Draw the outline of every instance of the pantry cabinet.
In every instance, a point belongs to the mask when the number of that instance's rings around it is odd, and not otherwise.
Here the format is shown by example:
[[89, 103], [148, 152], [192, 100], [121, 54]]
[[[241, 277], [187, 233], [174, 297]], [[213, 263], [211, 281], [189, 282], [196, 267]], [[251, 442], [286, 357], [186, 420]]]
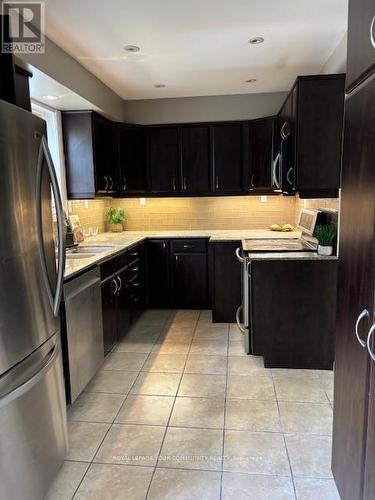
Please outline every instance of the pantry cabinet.
[[347, 68], [346, 86], [348, 90], [352, 90], [358, 84], [371, 74], [375, 69], [375, 4], [373, 0], [363, 0], [359, 1], [349, 1], [348, 37]]

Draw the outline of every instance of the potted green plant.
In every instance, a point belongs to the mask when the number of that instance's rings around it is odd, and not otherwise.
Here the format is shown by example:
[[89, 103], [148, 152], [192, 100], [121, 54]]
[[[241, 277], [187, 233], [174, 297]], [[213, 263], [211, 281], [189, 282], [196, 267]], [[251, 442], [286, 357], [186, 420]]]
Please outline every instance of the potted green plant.
[[110, 208], [107, 213], [107, 217], [109, 221], [110, 225], [110, 230], [113, 232], [121, 232], [123, 229], [123, 223], [126, 219], [124, 208], [118, 208], [110, 207]]
[[332, 255], [333, 251], [333, 244], [335, 240], [337, 232], [336, 226], [332, 224], [323, 224], [321, 225], [317, 225], [314, 235], [318, 240], [319, 243], [318, 248], [318, 254], [321, 255], [328, 256]]

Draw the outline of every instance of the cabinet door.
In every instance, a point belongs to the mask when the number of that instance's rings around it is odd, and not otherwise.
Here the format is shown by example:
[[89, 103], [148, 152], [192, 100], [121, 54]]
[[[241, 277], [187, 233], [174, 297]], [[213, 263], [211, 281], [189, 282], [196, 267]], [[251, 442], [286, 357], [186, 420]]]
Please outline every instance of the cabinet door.
[[275, 120], [271, 118], [261, 120], [257, 120], [249, 123], [249, 147], [250, 169], [250, 184], [249, 189], [252, 191], [256, 190], [265, 191], [272, 191], [272, 175], [273, 149], [273, 144]]
[[181, 143], [181, 158], [182, 180], [182, 192], [197, 194], [200, 193], [208, 193], [210, 190], [210, 162], [209, 139], [209, 126], [188, 126], [180, 129]]
[[[367, 442], [365, 466], [364, 498], [364, 500], [371, 500], [375, 498], [375, 477], [374, 473], [375, 467], [375, 431], [374, 427], [375, 417], [375, 362], [371, 361], [371, 374], [369, 390], [369, 404], [368, 423]], [[372, 342], [372, 352], [375, 352], [375, 342]]]
[[236, 249], [241, 247], [241, 241], [236, 241], [232, 242], [219, 242], [210, 244], [210, 265], [211, 287], [211, 295], [213, 315], [213, 321], [217, 322], [236, 323], [236, 313], [237, 309], [241, 304], [241, 265], [238, 261], [235, 254]]
[[375, 4], [374, 0], [349, 0], [348, 36], [347, 74], [346, 83], [346, 87], [351, 90], [358, 82], [362, 80], [374, 70], [375, 60]]
[[332, 77], [322, 76], [307, 79], [301, 78], [299, 82], [298, 99], [298, 127], [296, 133], [297, 144], [296, 157], [296, 176], [294, 176], [294, 188], [300, 192], [307, 191], [338, 190], [340, 186], [340, 178], [342, 154], [342, 138], [344, 103], [344, 77], [339, 75]]
[[203, 309], [207, 307], [208, 303], [208, 281], [207, 258], [207, 253], [176, 253], [172, 255], [173, 277], [173, 297], [174, 307], [179, 308], [192, 308]]
[[169, 260], [169, 240], [154, 240], [148, 240], [147, 245], [147, 277], [148, 303], [149, 307], [171, 307], [170, 279]]
[[93, 112], [92, 116], [93, 150], [95, 170], [96, 191], [101, 194], [112, 194], [116, 192], [117, 188], [116, 174], [115, 157], [115, 145], [114, 128], [112, 122]]
[[119, 190], [121, 194], [132, 193], [143, 193], [147, 190], [146, 177], [146, 165], [147, 153], [146, 128], [142, 127], [135, 127], [119, 124], [117, 126], [117, 139], [118, 167], [119, 173], [118, 177], [119, 185]]
[[176, 192], [178, 189], [178, 163], [179, 165], [178, 130], [176, 127], [155, 127], [149, 129], [149, 158], [151, 181], [151, 191], [156, 193], [159, 192]]
[[281, 160], [281, 167], [277, 173], [277, 182], [280, 186], [282, 191], [287, 194], [294, 192], [295, 186], [295, 176], [296, 166], [295, 149], [296, 139], [297, 117], [297, 109], [298, 85], [296, 84], [291, 91], [286, 100], [279, 114], [278, 120]]
[[118, 286], [114, 278], [110, 278], [102, 283], [102, 304], [103, 326], [103, 332], [104, 352], [105, 356], [109, 353], [117, 340], [117, 297], [116, 293]]
[[128, 268], [125, 268], [117, 274], [118, 287], [117, 296], [117, 316], [118, 318], [117, 323], [118, 337], [119, 339], [126, 335], [130, 327], [131, 318], [129, 296], [129, 292], [128, 288], [129, 286], [127, 278]]
[[244, 132], [242, 123], [237, 124], [228, 124], [216, 125], [212, 126], [213, 142], [213, 188], [215, 192], [225, 192], [232, 193], [244, 191], [244, 143], [243, 136]]
[[[374, 248], [375, 186], [375, 114], [375, 81], [369, 83], [346, 101], [342, 185], [340, 240], [340, 248], [336, 334], [335, 385], [332, 468], [338, 489], [342, 500], [356, 500], [362, 497], [368, 396], [369, 358], [367, 351], [356, 338], [356, 324], [362, 311], [367, 310], [372, 314], [374, 303], [374, 280], [375, 258]], [[365, 339], [372, 320], [364, 315], [358, 326], [360, 338]], [[375, 498], [373, 490], [370, 498]]]

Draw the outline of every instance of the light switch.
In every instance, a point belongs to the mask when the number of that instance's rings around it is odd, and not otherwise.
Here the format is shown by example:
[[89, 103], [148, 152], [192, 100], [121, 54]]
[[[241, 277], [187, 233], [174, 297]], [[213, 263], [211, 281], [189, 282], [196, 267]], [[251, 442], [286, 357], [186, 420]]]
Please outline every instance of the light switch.
[[268, 197], [266, 195], [262, 195], [260, 198], [260, 200], [262, 203], [266, 203], [268, 201]]

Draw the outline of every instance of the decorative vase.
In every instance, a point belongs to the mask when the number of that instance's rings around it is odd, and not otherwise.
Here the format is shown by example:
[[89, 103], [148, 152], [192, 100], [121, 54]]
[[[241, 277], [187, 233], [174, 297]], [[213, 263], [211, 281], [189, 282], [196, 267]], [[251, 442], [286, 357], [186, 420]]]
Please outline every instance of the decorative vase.
[[331, 256], [333, 252], [333, 248], [332, 246], [328, 246], [318, 245], [318, 254], [324, 256]]
[[122, 232], [123, 230], [123, 228], [122, 223], [116, 223], [118, 224], [111, 223], [110, 226], [111, 232]]

